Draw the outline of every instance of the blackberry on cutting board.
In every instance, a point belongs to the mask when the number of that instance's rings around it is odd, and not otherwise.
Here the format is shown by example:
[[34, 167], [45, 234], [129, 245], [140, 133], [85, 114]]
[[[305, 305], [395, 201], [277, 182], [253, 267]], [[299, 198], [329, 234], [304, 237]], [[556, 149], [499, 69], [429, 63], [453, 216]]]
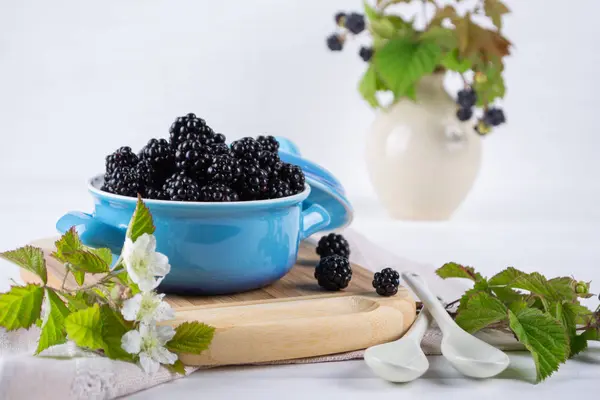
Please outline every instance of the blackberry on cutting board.
[[184, 141], [192, 139], [197, 140], [204, 144], [212, 144], [215, 140], [215, 135], [212, 129], [207, 125], [205, 120], [197, 117], [194, 113], [190, 113], [185, 116], [179, 117], [172, 123], [170, 130], [170, 144], [172, 149], [176, 150], [179, 145]]
[[400, 278], [399, 273], [391, 268], [385, 268], [380, 272], [374, 273], [374, 278], [372, 284], [378, 294], [382, 296], [391, 296], [396, 294], [400, 283], [399, 278]]
[[110, 173], [105, 174], [102, 190], [119, 195], [131, 197], [137, 197], [138, 193], [143, 193], [144, 188], [140, 183], [140, 178], [135, 168], [128, 167], [124, 167], [115, 170]]
[[198, 180], [201, 180], [205, 178], [207, 168], [212, 164], [214, 158], [210, 151], [210, 147], [195, 139], [189, 139], [179, 144], [175, 153], [175, 162], [176, 166], [179, 170], [184, 171], [190, 176]]
[[188, 176], [182, 171], [176, 173], [169, 178], [167, 180], [164, 185], [164, 191], [168, 200], [179, 201], [198, 201], [200, 194], [200, 187], [196, 181]]
[[292, 192], [290, 188], [288, 183], [280, 179], [273, 179], [269, 181], [267, 196], [268, 199], [274, 199], [286, 197], [291, 196]]
[[212, 182], [225, 184], [230, 183], [237, 179], [241, 173], [241, 169], [237, 160], [227, 155], [221, 155], [214, 157], [212, 164], [207, 168], [206, 175], [207, 179]]
[[305, 176], [302, 170], [299, 166], [291, 164], [284, 164], [282, 168], [280, 173], [282, 178], [288, 182], [293, 193], [294, 194], [300, 193], [304, 190], [305, 182]]
[[330, 233], [319, 240], [316, 252], [321, 258], [333, 255], [338, 255], [349, 259], [350, 253], [350, 249], [348, 241], [340, 234]]
[[134, 167], [138, 162], [138, 156], [132, 152], [132, 149], [128, 146], [123, 146], [118, 149], [114, 152], [106, 157], [106, 161], [105, 165], [106, 169], [106, 173], [109, 174], [118, 169], [123, 168], [130, 167]]
[[224, 184], [218, 183], [214, 183], [205, 186], [201, 188], [200, 192], [200, 196], [199, 200], [205, 202], [226, 202], [239, 201], [239, 195], [230, 187]]
[[352, 276], [352, 270], [348, 259], [337, 255], [333, 255], [328, 257], [322, 258], [316, 266], [314, 275], [317, 280], [319, 285], [327, 290], [334, 291], [346, 288], [351, 280]]
[[263, 149], [263, 150], [268, 151], [273, 153], [277, 153], [279, 149], [279, 143], [276, 138], [270, 135], [265, 136], [261, 135], [262, 136], [258, 136], [256, 140], [262, 145]]
[[245, 137], [231, 143], [231, 150], [237, 158], [242, 159], [258, 160], [262, 157], [263, 147], [258, 141], [251, 137]]
[[164, 180], [174, 172], [174, 155], [169, 143], [166, 139], [150, 139], [140, 152], [140, 158], [149, 162], [155, 172], [157, 180]]
[[265, 197], [268, 190], [268, 174], [263, 170], [254, 166], [248, 166], [243, 168], [240, 176], [235, 183], [237, 189], [241, 200], [257, 200]]

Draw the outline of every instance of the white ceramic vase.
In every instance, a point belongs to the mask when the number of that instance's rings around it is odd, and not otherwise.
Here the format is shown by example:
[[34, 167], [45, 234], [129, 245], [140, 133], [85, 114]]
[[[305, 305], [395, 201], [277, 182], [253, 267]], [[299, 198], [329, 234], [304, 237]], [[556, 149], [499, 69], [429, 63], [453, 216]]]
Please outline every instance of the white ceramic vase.
[[369, 134], [367, 142], [367, 163], [371, 181], [380, 200], [393, 218], [409, 220], [447, 220], [461, 203], [469, 192], [479, 171], [481, 159], [481, 140], [473, 128], [473, 122], [460, 122], [456, 116], [457, 107], [453, 99], [448, 95], [443, 86], [444, 74], [435, 74], [423, 78], [417, 88], [417, 102], [404, 99], [378, 114]]

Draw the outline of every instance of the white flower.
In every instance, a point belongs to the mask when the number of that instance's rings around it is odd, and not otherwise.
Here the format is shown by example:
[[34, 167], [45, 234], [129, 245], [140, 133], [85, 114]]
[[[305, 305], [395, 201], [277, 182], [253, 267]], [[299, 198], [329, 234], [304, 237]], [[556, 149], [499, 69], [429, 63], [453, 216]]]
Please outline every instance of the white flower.
[[137, 294], [124, 302], [121, 311], [124, 318], [128, 321], [134, 321], [141, 322], [145, 324], [150, 324], [156, 322], [169, 320], [175, 317], [174, 311], [169, 304], [162, 300], [165, 295], [152, 292], [143, 292], [145, 293]]
[[171, 326], [151, 326], [144, 324], [140, 324], [139, 330], [132, 330], [123, 335], [121, 346], [127, 353], [139, 355], [139, 363], [143, 370], [148, 374], [153, 374], [157, 372], [161, 364], [174, 364], [179, 357], [165, 348], [164, 345], [174, 337], [175, 331]]
[[141, 291], [146, 292], [155, 289], [160, 283], [165, 275], [169, 273], [170, 267], [168, 259], [164, 254], [156, 252], [156, 240], [153, 235], [143, 234], [134, 242], [129, 238], [126, 238], [122, 253], [122, 255], [128, 274], [132, 281], [138, 285]]

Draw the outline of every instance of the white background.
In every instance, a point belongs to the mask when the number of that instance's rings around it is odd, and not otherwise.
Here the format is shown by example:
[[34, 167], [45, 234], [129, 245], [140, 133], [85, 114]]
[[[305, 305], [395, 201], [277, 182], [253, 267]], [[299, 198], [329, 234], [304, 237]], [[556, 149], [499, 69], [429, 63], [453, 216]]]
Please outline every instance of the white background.
[[[357, 57], [358, 43], [351, 44], [344, 52], [332, 54], [323, 41], [334, 30], [333, 15], [338, 10], [359, 10], [361, 1], [327, 0], [178, 1], [134, 0], [77, 1], [0, 0], [0, 250], [16, 247], [34, 238], [54, 234], [54, 223], [66, 210], [90, 210], [91, 203], [85, 190], [85, 179], [103, 170], [104, 156], [123, 144], [139, 149], [150, 137], [167, 136], [170, 123], [177, 116], [193, 111], [230, 139], [264, 133], [286, 136], [298, 143], [304, 155], [331, 170], [343, 182], [356, 209], [354, 228], [401, 256], [437, 265], [450, 259], [472, 264], [489, 274], [507, 265], [553, 274], [575, 274], [581, 279], [600, 281], [598, 241], [600, 237], [600, 156], [598, 79], [600, 23], [599, 1], [519, 0], [506, 1], [514, 13], [505, 20], [505, 34], [514, 42], [513, 55], [506, 63], [507, 95], [503, 105], [509, 122], [484, 140], [483, 165], [474, 189], [451, 221], [439, 223], [407, 223], [388, 220], [376, 203], [363, 162], [364, 145], [374, 113], [359, 96], [355, 87], [366, 65]], [[0, 262], [0, 290], [9, 286], [5, 276], [16, 277], [16, 268]]]

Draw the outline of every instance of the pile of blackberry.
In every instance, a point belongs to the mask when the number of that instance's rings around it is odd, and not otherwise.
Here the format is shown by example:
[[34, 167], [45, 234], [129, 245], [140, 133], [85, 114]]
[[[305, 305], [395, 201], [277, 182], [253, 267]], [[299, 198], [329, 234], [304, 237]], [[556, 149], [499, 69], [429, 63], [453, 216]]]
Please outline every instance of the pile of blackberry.
[[152, 139], [136, 154], [128, 147], [122, 147], [106, 157], [103, 191], [130, 197], [137, 197], [139, 193], [143, 198], [178, 201], [221, 202], [259, 200], [286, 197], [302, 192], [305, 186], [305, 176], [300, 167], [280, 161], [278, 153], [279, 144], [273, 136], [245, 137], [227, 145], [225, 135], [215, 132], [204, 120], [191, 113], [177, 118], [171, 125], [169, 139]]
[[[479, 134], [483, 136], [491, 132], [492, 128], [502, 124], [506, 122], [506, 118], [502, 109], [495, 107], [489, 107], [484, 110], [483, 117], [478, 120], [475, 126], [475, 131]], [[477, 93], [471, 87], [458, 91], [457, 102], [459, 107], [456, 114], [458, 119], [461, 121], [467, 121], [471, 119], [473, 115], [473, 109], [477, 102]]]
[[[366, 25], [364, 15], [353, 12], [349, 13], [341, 12], [337, 12], [334, 17], [335, 22], [338, 28], [341, 28], [342, 32], [338, 33], [334, 33], [327, 37], [326, 44], [329, 50], [334, 51], [342, 51], [347, 36], [352, 35], [357, 35], [365, 31]], [[373, 47], [368, 47], [362, 46], [359, 50], [359, 56], [364, 62], [369, 62], [374, 53]]]

